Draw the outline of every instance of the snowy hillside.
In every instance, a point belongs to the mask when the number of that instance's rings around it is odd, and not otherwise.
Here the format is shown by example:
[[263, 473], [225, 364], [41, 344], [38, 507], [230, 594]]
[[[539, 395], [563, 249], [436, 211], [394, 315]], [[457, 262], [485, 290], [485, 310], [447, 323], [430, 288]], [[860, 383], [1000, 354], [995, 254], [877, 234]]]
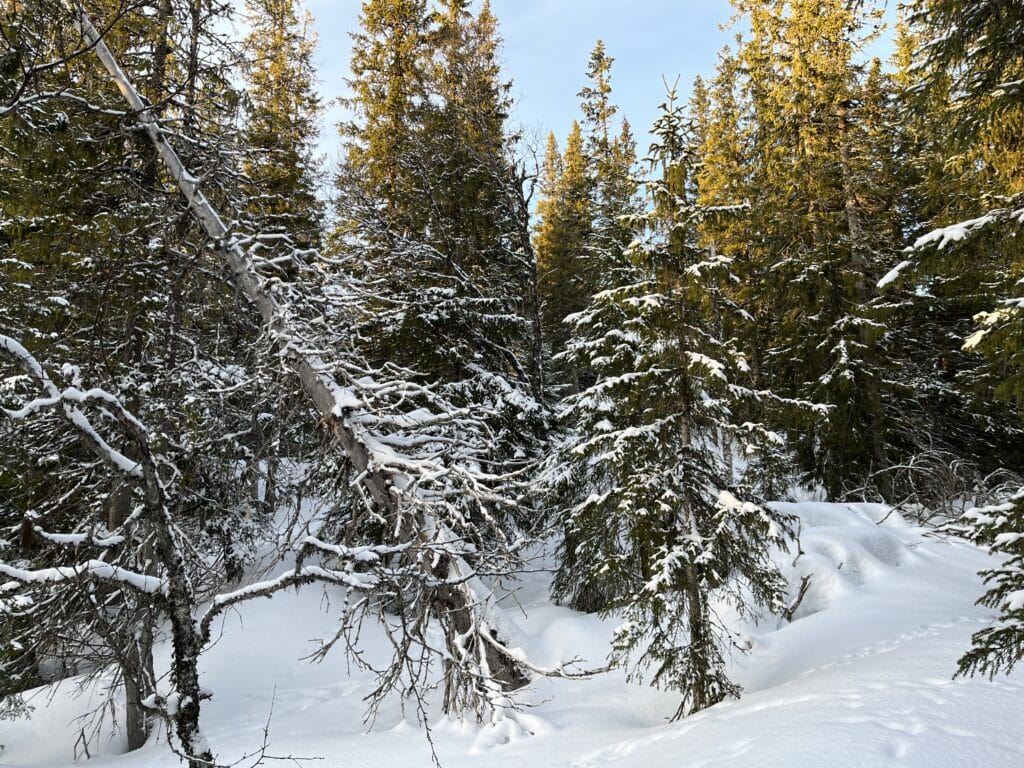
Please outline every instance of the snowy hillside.
[[[776, 620], [738, 628], [737, 642], [752, 646], [749, 655], [734, 657], [733, 675], [746, 688], [743, 700], [724, 703], [675, 724], [665, 721], [676, 709], [676, 697], [626, 682], [620, 671], [583, 681], [545, 680], [534, 682], [519, 723], [529, 730], [445, 722], [432, 712], [434, 743], [443, 766], [640, 766], [644, 768], [878, 766], [1023, 766], [1024, 672], [994, 681], [951, 679], [959, 655], [968, 647], [970, 634], [992, 618], [990, 612], [972, 605], [982, 589], [975, 572], [989, 564], [988, 556], [970, 544], [930, 536], [879, 505], [785, 504], [801, 518], [801, 551], [778, 555], [792, 586], [811, 573], [812, 584], [790, 625]], [[337, 608], [319, 587], [248, 604], [225, 620], [222, 638], [206, 656], [204, 684], [216, 693], [203, 712], [205, 730], [224, 765], [259, 747], [271, 707], [269, 755], [320, 759], [302, 766], [429, 766], [430, 750], [411, 710], [404, 720], [396, 702], [386, 708], [370, 733], [362, 721], [365, 695], [373, 688], [370, 675], [351, 672], [339, 651], [317, 666], [301, 659], [316, 648], [315, 639], [330, 637]], [[534, 661], [550, 665], [578, 655], [594, 665], [603, 663], [615, 622], [573, 613], [546, 600], [548, 576], [534, 573], [504, 605], [523, 627]], [[23, 767], [71, 765], [81, 724], [74, 719], [91, 705], [64, 685], [47, 707], [45, 689], [37, 692], [32, 720], [0, 724], [0, 764]], [[164, 743], [151, 743], [143, 751], [121, 756], [121, 738], [105, 736], [90, 746], [93, 766], [177, 766]], [[386, 654], [378, 636], [366, 632], [367, 652]], [[161, 650], [157, 662], [167, 664], [167, 649]]]

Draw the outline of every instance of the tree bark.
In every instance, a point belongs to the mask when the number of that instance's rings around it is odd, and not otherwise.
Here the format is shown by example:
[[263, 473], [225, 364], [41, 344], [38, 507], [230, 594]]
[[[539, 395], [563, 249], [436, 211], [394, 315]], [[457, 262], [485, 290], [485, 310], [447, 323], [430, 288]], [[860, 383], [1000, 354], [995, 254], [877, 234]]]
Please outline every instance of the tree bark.
[[[155, 678], [153, 674], [151, 614], [150, 609], [146, 607], [139, 635], [134, 644], [129, 643], [120, 664], [122, 679], [125, 691], [125, 710], [128, 751], [133, 751], [145, 745], [150, 733], [150, 716], [141, 703], [152, 693], [152, 682]], [[111, 493], [108, 509], [107, 529], [114, 531], [121, 527], [130, 515], [133, 492], [133, 485], [126, 479], [121, 479]], [[126, 628], [124, 632], [130, 632], [130, 628]]]
[[150, 683], [154, 679], [152, 667], [152, 651], [153, 637], [148, 621], [144, 621], [137, 644], [131, 651], [132, 658], [126, 664], [122, 664], [122, 675], [125, 691], [126, 730], [128, 751], [134, 751], [144, 746], [150, 734], [150, 721], [148, 713], [142, 703], [152, 692]]
[[[850, 252], [848, 268], [858, 276], [855, 283], [855, 297], [861, 307], [866, 306], [871, 298], [867, 283], [867, 275], [870, 250], [866, 245], [867, 238], [860, 210], [853, 172], [853, 152], [849, 135], [851, 126], [848, 102], [839, 106], [838, 115], [840, 130], [840, 154], [844, 191], [844, 204], [850, 242]], [[885, 448], [885, 431], [884, 419], [881, 415], [881, 395], [876, 379], [871, 377], [868, 383], [868, 393], [877, 408], [868, 431], [867, 440], [874, 471], [872, 477], [883, 500], [891, 504], [894, 494], [890, 474], [885, 471], [888, 466]], [[867, 328], [862, 326], [860, 340], [866, 348], [870, 348]]]
[[26, 515], [22, 519], [20, 526], [20, 550], [22, 557], [26, 559], [30, 558], [35, 548], [35, 537], [33, 524], [31, 518]]

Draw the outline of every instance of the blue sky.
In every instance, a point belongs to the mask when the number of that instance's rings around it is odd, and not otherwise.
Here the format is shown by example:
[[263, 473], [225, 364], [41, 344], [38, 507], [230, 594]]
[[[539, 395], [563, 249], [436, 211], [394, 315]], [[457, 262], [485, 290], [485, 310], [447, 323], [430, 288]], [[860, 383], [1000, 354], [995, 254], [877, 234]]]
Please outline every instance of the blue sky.
[[[665, 93], [662, 75], [673, 81], [680, 76], [680, 95], [686, 95], [695, 76], [712, 72], [718, 50], [733, 38], [734, 32], [719, 28], [733, 13], [728, 0], [491, 0], [504, 40], [504, 77], [513, 81], [517, 105], [514, 118], [541, 147], [548, 130], [554, 130], [562, 142], [579, 110], [577, 94], [584, 85], [588, 56], [597, 39], [603, 39], [609, 54], [616, 59], [613, 68], [613, 98], [639, 138], [641, 154], [646, 150], [646, 135]], [[328, 99], [343, 94], [352, 43], [347, 33], [357, 27], [360, 0], [306, 0], [316, 20], [319, 37], [318, 60], [321, 94]], [[336, 150], [335, 124], [341, 112], [335, 107], [325, 117], [322, 145], [332, 167]]]
[[[734, 41], [736, 29], [725, 27], [734, 13], [729, 0], [491, 0], [504, 42], [504, 75], [513, 82], [516, 107], [514, 118], [532, 144], [542, 151], [547, 132], [554, 129], [561, 145], [579, 111], [577, 94], [586, 82], [585, 73], [590, 51], [600, 37], [613, 59], [613, 100], [633, 126], [641, 156], [646, 153], [648, 131], [665, 96], [664, 76], [671, 83], [679, 76], [679, 96], [685, 98], [696, 75], [711, 76], [721, 47]], [[344, 93], [351, 50], [349, 32], [357, 28], [361, 0], [306, 0], [315, 18], [319, 39], [317, 57], [322, 97], [330, 100]], [[335, 124], [342, 113], [335, 105], [325, 116], [321, 144], [332, 169], [338, 145]], [[868, 54], [886, 56], [890, 48], [885, 34], [869, 48]], [[886, 7], [891, 21], [896, 3], [876, 0]]]

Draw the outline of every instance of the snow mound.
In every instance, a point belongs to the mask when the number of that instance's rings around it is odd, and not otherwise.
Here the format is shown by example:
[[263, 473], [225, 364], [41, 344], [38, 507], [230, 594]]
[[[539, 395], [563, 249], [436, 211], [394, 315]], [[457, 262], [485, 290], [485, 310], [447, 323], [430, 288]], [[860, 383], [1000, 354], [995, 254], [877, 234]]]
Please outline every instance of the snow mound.
[[783, 566], [791, 575], [791, 592], [798, 593], [800, 581], [809, 578], [808, 591], [794, 613], [795, 620], [821, 611], [866, 586], [883, 585], [896, 576], [891, 570], [913, 562], [913, 537], [921, 535], [911, 530], [900, 514], [879, 505], [792, 505], [778, 504], [779, 508], [796, 515], [800, 525], [799, 550], [789, 565], [783, 560]]
[[[527, 694], [528, 709], [486, 726], [444, 719], [432, 702], [426, 712], [440, 760], [448, 768], [474, 765], [585, 768], [737, 768], [904, 767], [1024, 766], [1024, 747], [1017, 736], [1024, 725], [1024, 673], [993, 680], [951, 678], [959, 655], [968, 647], [970, 635], [993, 618], [989, 610], [973, 605], [983, 588], [975, 572], [992, 564], [986, 553], [963, 541], [939, 539], [879, 505], [836, 505], [808, 502], [778, 505], [798, 518], [801, 544], [776, 555], [795, 595], [805, 577], [811, 581], [791, 623], [769, 616], [756, 623], [733, 622], [737, 637], [751, 652], [732, 658], [732, 675], [746, 689], [742, 700], [725, 702], [678, 723], [665, 722], [678, 705], [675, 695], [628, 682], [619, 670], [584, 681], [538, 680]], [[301, 660], [316, 648], [309, 640], [331, 636], [339, 602], [334, 592], [313, 589], [248, 605], [225, 618], [222, 637], [205, 659], [204, 682], [216, 694], [204, 710], [204, 726], [223, 764], [259, 746], [273, 700], [270, 734], [272, 754], [325, 758], [314, 766], [428, 766], [431, 757], [413, 710], [392, 702], [369, 731], [363, 720], [363, 697], [373, 689], [373, 676], [350, 668], [342, 656], [332, 655], [318, 665]], [[615, 620], [577, 614], [547, 601], [547, 575], [532, 572], [500, 604], [522, 630], [524, 648], [539, 665], [551, 666], [578, 657], [591, 667], [604, 664]], [[62, 686], [47, 709], [40, 690], [33, 719], [0, 724], [0, 764], [22, 768], [71, 766], [81, 723], [73, 719], [96, 704]], [[91, 744], [92, 766], [164, 768], [178, 765], [163, 744], [153, 743], [140, 752], [120, 756], [124, 744], [117, 735]], [[386, 641], [369, 627], [365, 637], [369, 659], [387, 654]], [[163, 648], [157, 663], [167, 666], [167, 648]]]

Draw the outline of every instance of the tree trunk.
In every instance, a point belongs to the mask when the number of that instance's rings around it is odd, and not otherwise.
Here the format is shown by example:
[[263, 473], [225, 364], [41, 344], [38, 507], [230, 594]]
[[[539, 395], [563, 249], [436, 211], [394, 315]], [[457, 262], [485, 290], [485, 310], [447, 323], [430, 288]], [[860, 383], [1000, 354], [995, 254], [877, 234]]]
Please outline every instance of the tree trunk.
[[133, 489], [129, 482], [122, 480], [116, 486], [112, 492], [108, 504], [108, 517], [107, 526], [109, 530], [113, 531], [121, 527], [130, 515]]
[[196, 605], [196, 595], [181, 551], [173, 534], [173, 521], [163, 502], [159, 481], [155, 474], [150, 456], [145, 456], [142, 464], [145, 468], [145, 502], [148, 516], [152, 519], [154, 558], [163, 565], [167, 582], [166, 608], [171, 630], [173, 650], [171, 676], [177, 701], [172, 717], [175, 725], [175, 731], [189, 768], [211, 768], [214, 756], [200, 728], [201, 702], [204, 697], [199, 681], [198, 662], [204, 646], [203, 634], [192, 617]]
[[263, 503], [265, 509], [268, 514], [272, 515], [276, 512], [278, 500], [277, 499], [277, 478], [279, 463], [277, 457], [268, 457], [266, 463], [266, 476]]
[[677, 712], [676, 719], [702, 710], [717, 703], [720, 699], [714, 693], [706, 659], [707, 654], [713, 651], [713, 642], [709, 633], [710, 622], [707, 605], [699, 586], [697, 573], [693, 565], [688, 563], [686, 567], [687, 577], [686, 599], [687, 603], [687, 616], [689, 628], [689, 650], [691, 655], [696, 648], [701, 655], [703, 663], [692, 665], [696, 672], [693, 678], [688, 711], [683, 707]]
[[22, 519], [20, 526], [20, 551], [23, 558], [30, 558], [35, 548], [35, 537], [32, 519], [26, 515]]
[[[150, 733], [150, 718], [142, 703], [152, 692], [154, 682], [152, 651], [152, 618], [151, 607], [142, 610], [144, 615], [139, 635], [133, 643], [128, 643], [120, 664], [121, 674], [125, 692], [125, 714], [128, 751], [133, 751], [145, 745]], [[122, 526], [131, 513], [134, 486], [123, 478], [111, 493], [108, 508], [108, 529], [114, 531]], [[131, 632], [130, 628], [125, 628], [125, 632]]]
[[148, 723], [141, 703], [144, 698], [140, 686], [133, 675], [134, 671], [122, 666], [122, 675], [125, 691], [126, 731], [128, 752], [134, 751], [144, 746], [148, 738]]
[[[867, 283], [867, 274], [870, 250], [867, 245], [867, 238], [862, 219], [853, 174], [853, 155], [849, 133], [851, 126], [848, 103], [839, 106], [838, 115], [840, 127], [840, 155], [843, 178], [846, 217], [851, 247], [848, 268], [858, 276], [855, 283], [855, 297], [861, 307], [867, 306], [871, 298]], [[885, 450], [886, 434], [882, 413], [881, 394], [876, 380], [871, 376], [868, 385], [868, 394], [875, 408], [875, 415], [868, 430], [867, 440], [873, 468], [872, 478], [877, 485], [879, 493], [884, 501], [891, 502], [894, 495], [890, 475], [885, 471], [888, 467]], [[870, 348], [867, 328], [862, 325], [860, 335], [861, 343]]]
[[152, 633], [148, 621], [144, 621], [138, 640], [128, 664], [123, 664], [121, 669], [125, 692], [126, 731], [128, 751], [134, 751], [144, 746], [150, 734], [150, 717], [141, 703], [153, 693], [152, 687], [153, 675], [152, 646], [153, 642]]

